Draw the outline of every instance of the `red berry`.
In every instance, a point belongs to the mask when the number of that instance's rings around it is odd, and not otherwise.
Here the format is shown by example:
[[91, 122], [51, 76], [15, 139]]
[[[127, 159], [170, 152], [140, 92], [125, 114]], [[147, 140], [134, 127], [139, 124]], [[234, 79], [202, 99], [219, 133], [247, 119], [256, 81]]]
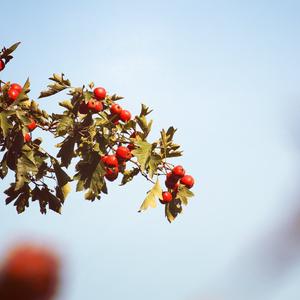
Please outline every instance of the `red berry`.
[[101, 102], [99, 101], [93, 100], [89, 100], [87, 105], [88, 109], [92, 111], [93, 112], [99, 112], [103, 110], [103, 106]]
[[99, 112], [103, 110], [103, 106], [102, 102], [98, 101], [97, 101], [95, 105], [95, 109], [94, 110], [95, 112]]
[[5, 68], [5, 64], [3, 60], [1, 58], [0, 61], [0, 71], [1, 71]]
[[3, 263], [1, 270], [0, 293], [0, 298], [13, 300], [18, 299], [31, 300], [35, 299], [46, 300], [52, 299], [54, 295], [57, 291], [59, 280], [60, 263], [58, 257], [49, 249], [29, 244], [15, 247], [9, 254], [7, 258]]
[[24, 142], [26, 143], [31, 141], [31, 135], [29, 133], [25, 133], [24, 138]]
[[31, 123], [28, 124], [27, 127], [29, 130], [29, 131], [33, 131], [37, 126], [36, 122], [32, 119], [31, 118]]
[[17, 84], [18, 83], [14, 83], [10, 85], [10, 88], [15, 90], [19, 92], [19, 94], [22, 90], [22, 89], [21, 85]]
[[80, 103], [79, 108], [79, 113], [83, 114], [87, 114], [89, 110], [88, 106], [87, 105], [85, 102], [81, 102], [83, 103]]
[[174, 184], [179, 180], [177, 176], [175, 176], [172, 172], [168, 172], [166, 175], [166, 180], [171, 183], [175, 183]]
[[18, 97], [20, 93], [20, 92], [14, 89], [10, 88], [9, 88], [8, 92], [8, 96], [11, 101], [15, 101]]
[[162, 198], [161, 202], [164, 203], [168, 203], [172, 201], [173, 197], [171, 193], [167, 191], [166, 191], [162, 193]]
[[175, 189], [176, 185], [178, 185], [178, 183], [173, 181], [166, 180], [165, 183], [166, 187], [170, 189]]
[[106, 95], [106, 90], [102, 87], [99, 87], [95, 88], [93, 92], [95, 97], [97, 100], [101, 100], [105, 99]]
[[106, 171], [105, 178], [110, 181], [115, 181], [113, 180], [117, 179], [119, 170], [118, 167], [113, 167], [115, 168], [106, 168]]
[[127, 147], [121, 146], [117, 148], [116, 155], [118, 159], [123, 160], [129, 160], [132, 156], [130, 151]]
[[119, 115], [122, 111], [122, 109], [120, 105], [115, 103], [114, 102], [110, 108], [110, 112], [113, 114], [115, 114]]
[[172, 171], [173, 175], [178, 177], [180, 178], [184, 176], [185, 175], [185, 171], [182, 166], [178, 165], [179, 166], [175, 166]]
[[188, 188], [192, 188], [194, 184], [194, 179], [193, 177], [189, 175], [186, 175], [182, 177], [180, 181], [180, 183], [184, 185]]
[[102, 160], [105, 165], [109, 167], [117, 167], [118, 165], [118, 161], [116, 156], [114, 155], [107, 155], [103, 157]]
[[119, 116], [120, 116], [120, 119], [124, 122], [126, 122], [130, 120], [131, 118], [131, 113], [127, 110], [122, 110]]

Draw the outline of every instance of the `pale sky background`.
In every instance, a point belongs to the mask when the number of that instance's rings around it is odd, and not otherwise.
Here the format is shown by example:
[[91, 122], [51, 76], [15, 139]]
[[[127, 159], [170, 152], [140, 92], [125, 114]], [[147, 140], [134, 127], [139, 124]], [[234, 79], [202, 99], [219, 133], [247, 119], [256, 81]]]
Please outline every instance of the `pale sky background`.
[[[159, 1], [148, 1], [46, 1], [2, 2], [0, 43], [7, 46], [19, 40], [23, 43], [15, 53], [15, 58], [1, 74], [1, 79], [22, 83], [30, 76], [32, 86], [31, 97], [35, 99], [48, 82], [47, 78], [54, 72], [64, 72], [75, 86], [94, 81], [97, 85], [106, 87], [109, 92], [125, 96], [122, 105], [135, 113], [139, 112], [141, 101], [153, 108], [153, 138], [157, 137], [161, 128], [173, 125], [179, 129], [174, 141], [183, 145], [184, 157], [173, 162], [182, 163], [197, 181], [194, 191], [196, 196], [178, 219], [171, 225], [165, 220], [162, 206], [138, 215], [137, 210], [150, 186], [142, 178], [124, 187], [109, 185], [110, 194], [99, 201], [91, 203], [83, 200], [83, 194], [72, 192], [66, 202], [61, 216], [51, 212], [41, 216], [36, 202], [23, 215], [17, 215], [13, 206], [5, 206], [3, 196], [0, 205], [0, 252], [5, 251], [12, 241], [29, 237], [57, 243], [65, 258], [65, 284], [60, 300], [105, 299], [181, 300], [194, 299], [219, 290], [225, 283], [224, 300], [241, 283], [249, 289], [239, 298], [244, 300], [250, 291], [255, 293], [256, 285], [242, 275], [236, 281], [231, 281], [230, 264], [287, 214], [292, 204], [291, 198], [298, 185], [298, 151], [296, 143], [300, 93], [300, 1]], [[276, 300], [299, 299], [300, 291], [299, 282], [300, 270], [298, 266], [261, 298], [257, 293], [252, 299]], [[57, 97], [38, 100], [41, 106], [51, 112], [57, 111]], [[5, 179], [1, 184], [1, 192], [9, 185]], [[50, 148], [50, 141], [46, 138], [45, 143]]]

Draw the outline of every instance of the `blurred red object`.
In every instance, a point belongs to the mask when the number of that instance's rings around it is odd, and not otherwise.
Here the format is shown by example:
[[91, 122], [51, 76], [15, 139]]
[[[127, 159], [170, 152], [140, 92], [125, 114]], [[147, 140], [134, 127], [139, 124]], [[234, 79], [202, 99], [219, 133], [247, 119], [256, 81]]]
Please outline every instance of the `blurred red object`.
[[10, 251], [0, 270], [0, 300], [49, 300], [53, 298], [57, 291], [60, 277], [60, 261], [57, 255], [51, 250], [47, 248], [30, 244], [17, 246]]

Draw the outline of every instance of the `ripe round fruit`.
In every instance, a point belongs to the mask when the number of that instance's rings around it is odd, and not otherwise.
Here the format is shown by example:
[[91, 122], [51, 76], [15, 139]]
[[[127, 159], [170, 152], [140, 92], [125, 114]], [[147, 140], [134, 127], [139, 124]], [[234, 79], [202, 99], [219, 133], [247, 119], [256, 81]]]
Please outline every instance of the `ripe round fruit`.
[[103, 106], [101, 102], [100, 101], [90, 100], [89, 100], [87, 105], [88, 109], [89, 109], [93, 112], [99, 112], [103, 110]]
[[104, 156], [102, 159], [103, 162], [106, 166], [111, 167], [118, 167], [118, 161], [116, 156], [114, 155], [106, 155], [108, 156]]
[[10, 85], [10, 88], [16, 90], [20, 93], [22, 90], [22, 89], [21, 85], [17, 84], [18, 83], [14, 83]]
[[27, 132], [24, 136], [24, 142], [26, 143], [31, 141], [31, 135], [28, 133]]
[[103, 110], [103, 106], [102, 102], [98, 101], [97, 101], [95, 105], [95, 110], [93, 111], [98, 112], [99, 112]]
[[179, 166], [175, 166], [172, 171], [172, 173], [173, 175], [178, 177], [181, 178], [185, 175], [185, 171], [182, 166], [178, 165]]
[[3, 60], [1, 58], [0, 61], [0, 71], [1, 71], [5, 68], [5, 64]]
[[124, 122], [126, 122], [130, 120], [131, 118], [131, 113], [127, 110], [122, 110], [119, 116], [120, 116], [120, 119]]
[[171, 193], [167, 191], [166, 191], [162, 193], [162, 202], [164, 203], [168, 203], [172, 201], [173, 197]]
[[20, 93], [20, 92], [14, 89], [10, 88], [9, 88], [8, 92], [8, 96], [11, 101], [15, 101], [18, 97]]
[[115, 103], [110, 107], [110, 111], [112, 114], [116, 114], [119, 115], [122, 111], [122, 109], [120, 105]]
[[29, 130], [29, 131], [33, 131], [37, 126], [37, 123], [32, 119], [31, 118], [31, 123], [28, 124], [27, 127]]
[[165, 182], [166, 187], [170, 189], [175, 189], [176, 187], [176, 185], [178, 185], [177, 181], [173, 182], [175, 181], [171, 181], [167, 180]]
[[87, 104], [85, 102], [81, 102], [83, 103], [80, 103], [79, 108], [79, 113], [83, 114], [87, 114], [89, 110]]
[[194, 179], [193, 177], [189, 175], [186, 175], [182, 177], [180, 181], [180, 183], [185, 185], [188, 188], [192, 188], [194, 184]]
[[35, 299], [46, 300], [52, 299], [57, 290], [59, 281], [60, 265], [58, 257], [51, 250], [30, 244], [24, 244], [16, 247], [10, 251], [8, 256], [4, 262], [1, 270], [0, 293], [0, 298], [13, 300], [18, 299], [31, 300]]
[[106, 95], [106, 90], [102, 87], [99, 87], [95, 88], [93, 92], [95, 97], [97, 100], [101, 100], [105, 99]]
[[117, 179], [119, 170], [118, 171], [118, 167], [113, 167], [115, 168], [106, 168], [106, 171], [105, 178], [110, 181], [115, 181], [113, 180]]
[[119, 158], [121, 160], [127, 160], [131, 159], [132, 156], [130, 151], [127, 147], [121, 146], [120, 145], [117, 149], [116, 154], [117, 158]]

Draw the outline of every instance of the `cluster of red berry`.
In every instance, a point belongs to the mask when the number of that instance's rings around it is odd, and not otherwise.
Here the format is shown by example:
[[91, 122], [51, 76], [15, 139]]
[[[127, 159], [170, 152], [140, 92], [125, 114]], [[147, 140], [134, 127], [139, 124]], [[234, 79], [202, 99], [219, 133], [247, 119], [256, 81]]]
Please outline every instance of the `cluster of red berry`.
[[119, 104], [113, 103], [110, 108], [110, 112], [111, 112], [113, 118], [114, 124], [118, 124], [120, 120], [124, 122], [128, 122], [131, 118], [131, 113], [127, 110], [122, 109], [122, 108]]
[[18, 84], [16, 83], [12, 83], [14, 84], [11, 84], [9, 89], [8, 90], [8, 97], [11, 102], [14, 102], [18, 97], [22, 90], [22, 87]]
[[110, 181], [112, 181], [116, 180], [120, 171], [124, 171], [126, 167], [126, 162], [131, 159], [132, 155], [130, 149], [124, 146], [119, 146], [117, 149], [115, 154], [111, 155], [106, 155], [102, 157], [101, 156], [101, 160], [105, 166], [106, 173], [105, 174], [105, 178]]
[[174, 198], [178, 192], [179, 184], [183, 184], [185, 186], [189, 189], [193, 187], [194, 183], [194, 179], [192, 176], [188, 175], [185, 174], [185, 170], [182, 166], [178, 165], [173, 168], [172, 171], [167, 173], [166, 176], [165, 184], [168, 189], [168, 191], [163, 191], [162, 196], [161, 203], [165, 204], [171, 202]]
[[83, 102], [80, 104], [79, 108], [79, 112], [82, 114], [87, 114], [88, 112], [97, 113], [103, 110], [103, 104], [101, 101], [105, 99], [106, 95], [106, 91], [105, 89], [101, 87], [98, 87], [93, 90], [93, 92], [94, 98], [91, 98], [87, 103]]
[[[19, 95], [22, 91], [22, 86], [17, 83], [12, 83], [9, 88], [7, 92], [7, 94], [9, 101], [13, 102], [16, 101]], [[36, 122], [32, 119], [31, 118], [31, 123], [27, 124], [27, 127], [30, 132], [34, 130], [37, 126]], [[28, 142], [31, 141], [31, 137], [30, 133], [25, 133], [24, 138], [24, 142]], [[1, 66], [1, 61], [3, 60], [0, 60], [0, 68]], [[1, 67], [0, 69], [1, 71]]]

